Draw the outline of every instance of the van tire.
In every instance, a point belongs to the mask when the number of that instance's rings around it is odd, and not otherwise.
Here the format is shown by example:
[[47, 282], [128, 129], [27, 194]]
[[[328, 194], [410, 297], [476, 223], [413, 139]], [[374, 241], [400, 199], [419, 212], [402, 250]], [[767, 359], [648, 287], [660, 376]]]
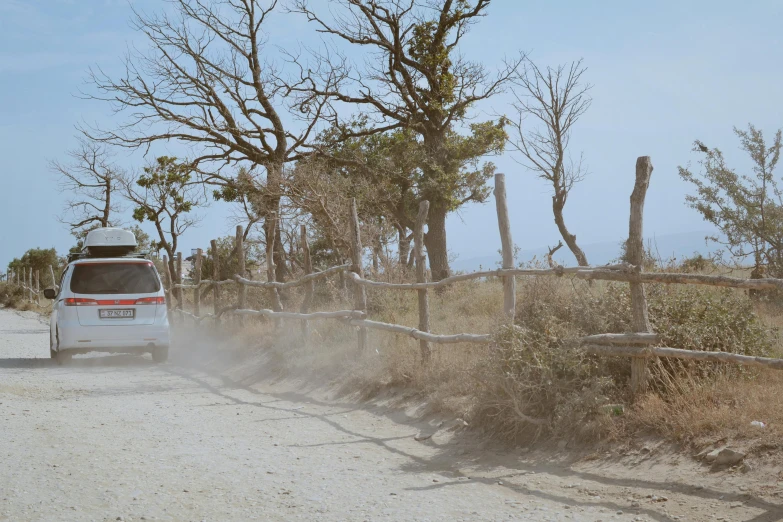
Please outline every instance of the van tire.
[[70, 362], [72, 358], [72, 353], [65, 351], [57, 351], [55, 356], [57, 361], [59, 365], [62, 365]]
[[58, 359], [58, 351], [54, 349], [56, 347], [54, 346], [59, 347], [59, 330], [60, 329], [56, 328], [55, 333], [55, 338], [54, 343], [50, 348], [50, 358], [53, 359]]
[[155, 347], [151, 352], [152, 358], [155, 363], [161, 363], [165, 362], [168, 358], [168, 354], [169, 350], [168, 347]]

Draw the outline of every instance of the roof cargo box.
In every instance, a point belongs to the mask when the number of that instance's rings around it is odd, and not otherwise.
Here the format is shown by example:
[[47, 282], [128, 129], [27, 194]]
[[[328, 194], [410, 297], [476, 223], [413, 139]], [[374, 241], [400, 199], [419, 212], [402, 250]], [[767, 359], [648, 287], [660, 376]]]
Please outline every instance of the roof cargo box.
[[89, 232], [85, 239], [83, 252], [91, 257], [109, 257], [124, 256], [134, 251], [138, 245], [135, 236], [132, 232], [118, 228], [99, 228]]

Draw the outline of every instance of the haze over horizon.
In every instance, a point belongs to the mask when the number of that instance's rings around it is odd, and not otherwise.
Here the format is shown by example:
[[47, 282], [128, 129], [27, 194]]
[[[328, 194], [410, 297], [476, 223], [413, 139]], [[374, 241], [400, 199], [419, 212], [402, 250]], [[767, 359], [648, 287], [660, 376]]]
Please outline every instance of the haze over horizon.
[[[753, 123], [770, 137], [783, 123], [783, 105], [774, 102], [783, 81], [783, 72], [769, 65], [783, 62], [778, 23], [783, 4], [770, 0], [753, 2], [741, 7], [729, 1], [660, 2], [645, 5], [616, 1], [602, 3], [601, 9], [578, 1], [554, 3], [494, 0], [487, 16], [471, 29], [461, 48], [468, 59], [484, 61], [490, 71], [519, 50], [528, 51], [536, 62], [551, 66], [583, 58], [594, 103], [576, 127], [571, 149], [575, 155], [582, 151], [591, 174], [570, 193], [565, 220], [582, 245], [621, 241], [628, 233], [628, 199], [633, 186], [635, 157], [649, 154], [655, 166], [645, 208], [645, 237], [708, 231], [709, 227], [683, 200], [690, 187], [678, 177], [677, 166], [696, 160], [691, 150], [695, 138], [724, 151], [728, 164], [739, 169], [749, 166], [731, 129]], [[85, 122], [111, 128], [122, 123], [124, 115], [112, 115], [110, 106], [78, 97], [79, 91], [90, 91], [83, 81], [89, 67], [100, 67], [111, 75], [119, 75], [126, 46], [144, 47], [145, 43], [129, 25], [130, 4], [113, 0], [94, 2], [0, 0], [0, 141], [2, 145], [0, 219], [14, 226], [4, 228], [0, 268], [32, 247], [54, 247], [63, 254], [74, 242], [66, 227], [56, 221], [64, 201], [47, 161], [65, 159], [65, 152], [76, 145], [74, 125]], [[513, 237], [523, 251], [558, 243], [559, 235], [553, 223], [549, 187], [516, 162], [520, 157], [509, 151], [490, 159], [506, 174]], [[494, 255], [500, 244], [492, 198], [487, 204], [470, 206], [448, 218], [449, 249], [463, 259]], [[223, 202], [199, 211], [207, 220], [183, 237], [182, 252], [207, 245], [210, 239], [232, 233], [231, 207]], [[271, 44], [289, 48], [320, 45], [320, 38], [302, 18], [280, 12], [268, 37]], [[172, 143], [154, 148], [148, 157], [120, 150], [114, 159], [126, 169], [138, 169], [159, 153], [187, 157], [193, 150]], [[474, 117], [482, 122], [508, 110], [509, 98], [506, 94], [478, 107]], [[154, 0], [135, 0], [132, 7], [150, 12], [163, 8]], [[566, 263], [574, 264], [573, 258], [563, 250]]]

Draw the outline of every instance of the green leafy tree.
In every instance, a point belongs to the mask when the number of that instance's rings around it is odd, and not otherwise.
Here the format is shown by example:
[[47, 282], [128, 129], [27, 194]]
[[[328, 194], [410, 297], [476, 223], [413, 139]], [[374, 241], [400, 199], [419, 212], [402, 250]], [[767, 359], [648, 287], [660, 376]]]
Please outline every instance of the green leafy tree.
[[[234, 275], [238, 274], [238, 259], [236, 253], [236, 247], [235, 236], [225, 236], [216, 240], [216, 252], [219, 258], [219, 280], [224, 280], [233, 279]], [[246, 242], [244, 245], [246, 270], [249, 271], [261, 266], [265, 259], [265, 253], [257, 242]], [[204, 251], [204, 255], [202, 259], [202, 279], [213, 279], [213, 266], [215, 253], [211, 246]]]
[[57, 274], [63, 261], [57, 254], [54, 248], [45, 249], [41, 248], [34, 248], [26, 251], [21, 258], [15, 258], [8, 264], [8, 269], [18, 274], [22, 274], [24, 270], [29, 271], [30, 269], [34, 273], [38, 272], [42, 282], [49, 282], [50, 279], [49, 272], [50, 265]]
[[[310, 161], [307, 169], [298, 169], [293, 187], [311, 186], [313, 175], [324, 177], [324, 190], [334, 189], [337, 193], [327, 199], [332, 203], [338, 198], [356, 197], [359, 203], [360, 217], [367, 228], [376, 233], [370, 234], [375, 248], [384, 243], [390, 230], [397, 230], [399, 263], [403, 264], [407, 262], [413, 228], [418, 210], [418, 201], [450, 198], [449, 209], [456, 210], [468, 201], [483, 202], [489, 195], [488, 180], [495, 171], [492, 162], [479, 165], [474, 155], [491, 147], [500, 148], [506, 135], [500, 126], [488, 122], [472, 126], [473, 134], [469, 139], [456, 133], [449, 133], [447, 144], [451, 156], [460, 162], [459, 175], [452, 177], [447, 187], [442, 180], [434, 181], [421, 166], [427, 161], [426, 150], [416, 134], [405, 129], [341, 140], [334, 139], [335, 129], [320, 137], [325, 151], [328, 143], [328, 158]], [[307, 208], [318, 223], [320, 215], [319, 208], [311, 208], [302, 200], [302, 207]]]
[[697, 172], [689, 167], [679, 167], [679, 175], [695, 187], [697, 193], [686, 196], [687, 205], [699, 212], [706, 221], [714, 225], [723, 234], [708, 237], [713, 241], [724, 246], [730, 255], [739, 261], [752, 257], [756, 271], [766, 270], [777, 277], [783, 276], [783, 194], [775, 171], [780, 157], [783, 140], [781, 130], [777, 131], [771, 143], [766, 143], [762, 131], [750, 124], [747, 130], [733, 129], [740, 142], [740, 148], [747, 153], [751, 160], [751, 168], [738, 172], [727, 165], [722, 152], [716, 148], [711, 149], [699, 140], [695, 142], [694, 151], [701, 155]]
[[[494, 167], [478, 164], [481, 157], [502, 151], [506, 140], [505, 121], [466, 124], [470, 116], [469, 111], [478, 102], [490, 98], [504, 88], [521, 61], [511, 62], [493, 79], [480, 63], [470, 62], [460, 56], [460, 43], [470, 26], [486, 14], [490, 0], [445, 0], [441, 2], [384, 0], [369, 2], [362, 0], [341, 0], [319, 9], [310, 7], [308, 0], [295, 0], [294, 10], [305, 15], [321, 32], [374, 53], [366, 62], [366, 69], [358, 74], [324, 58], [322, 66], [326, 78], [343, 68], [345, 81], [330, 91], [306, 85], [313, 96], [326, 95], [336, 103], [322, 112], [336, 131], [335, 138], [341, 141], [400, 130], [409, 132], [413, 157], [417, 158], [417, 198], [430, 200], [427, 234], [425, 238], [433, 279], [440, 280], [450, 274], [446, 232], [446, 216], [468, 202], [484, 202], [489, 192], [485, 184]], [[337, 111], [345, 104], [359, 106], [366, 118], [366, 125], [356, 127]], [[465, 125], [468, 132], [458, 132]], [[336, 16], [325, 14], [332, 9]]]
[[194, 210], [205, 203], [205, 199], [197, 181], [193, 179], [193, 165], [185, 161], [180, 162], [174, 157], [161, 156], [152, 164], [144, 168], [140, 175], [129, 175], [122, 178], [123, 195], [133, 206], [132, 217], [139, 222], [149, 222], [153, 224], [157, 237], [150, 241], [151, 248], [156, 251], [164, 250], [169, 257], [169, 269], [173, 277], [179, 283], [176, 273], [175, 257], [178, 249], [180, 236], [188, 229], [198, 224], [199, 218], [193, 214]]

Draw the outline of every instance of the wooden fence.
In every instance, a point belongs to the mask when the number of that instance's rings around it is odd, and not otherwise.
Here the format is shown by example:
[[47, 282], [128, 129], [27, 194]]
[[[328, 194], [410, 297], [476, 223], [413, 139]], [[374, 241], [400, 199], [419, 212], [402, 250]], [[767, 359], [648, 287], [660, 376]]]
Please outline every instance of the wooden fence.
[[[17, 286], [23, 290], [23, 299], [28, 302], [40, 304], [40, 298], [42, 294], [42, 290], [40, 270], [33, 271], [33, 268], [22, 267], [21, 271], [9, 270], [6, 276], [6, 283]], [[52, 282], [52, 287], [57, 288], [57, 284], [55, 279], [53, 266], [49, 265], [49, 271]]]
[[[231, 279], [218, 281], [220, 259], [217, 255], [216, 242], [212, 241], [213, 279], [202, 279], [202, 251], [197, 251], [193, 284], [172, 284], [172, 274], [165, 271], [169, 295], [177, 297], [176, 311], [183, 323], [188, 316], [198, 323], [208, 319], [219, 321], [224, 314], [270, 317], [280, 324], [283, 319], [301, 321], [305, 338], [312, 320], [337, 319], [357, 328], [357, 346], [363, 351], [367, 346], [367, 331], [372, 329], [408, 336], [418, 340], [423, 361], [430, 360], [431, 343], [491, 343], [493, 335], [464, 333], [441, 335], [430, 333], [429, 291], [459, 282], [495, 276], [503, 281], [504, 297], [502, 313], [505, 321], [513, 326], [516, 310], [516, 276], [572, 276], [579, 279], [627, 282], [630, 286], [633, 332], [604, 334], [585, 337], [582, 341], [584, 350], [595, 355], [626, 356], [632, 359], [631, 387], [634, 393], [646, 391], [649, 379], [648, 365], [650, 357], [668, 357], [701, 361], [725, 362], [783, 370], [783, 360], [739, 355], [729, 353], [696, 351], [656, 346], [661, 340], [652, 330], [649, 320], [644, 285], [650, 283], [706, 285], [747, 289], [783, 289], [783, 279], [743, 279], [723, 276], [671, 273], [643, 273], [643, 213], [645, 198], [653, 169], [650, 157], [637, 158], [634, 188], [630, 198], [629, 234], [627, 248], [629, 263], [605, 266], [539, 269], [514, 268], [513, 243], [506, 199], [504, 174], [496, 174], [494, 194], [501, 240], [502, 268], [452, 276], [436, 282], [427, 282], [423, 240], [429, 205], [428, 201], [421, 201], [413, 235], [416, 283], [387, 283], [366, 279], [363, 270], [362, 245], [355, 201], [351, 201], [350, 230], [352, 250], [351, 262], [314, 273], [310, 259], [305, 227], [300, 230], [305, 276], [292, 281], [274, 282], [273, 240], [266, 240], [267, 281], [254, 281], [246, 278], [242, 228], [237, 226], [236, 249], [239, 273]], [[366, 287], [417, 292], [419, 319], [418, 328], [375, 321], [368, 319]], [[352, 283], [353, 309], [324, 312], [309, 312], [315, 282], [337, 274], [347, 276]], [[284, 311], [279, 293], [300, 286], [305, 286], [306, 295], [299, 312]], [[246, 308], [247, 287], [266, 289], [274, 309], [254, 310]], [[240, 285], [236, 304], [220, 306], [220, 288], [230, 284]], [[201, 292], [202, 287], [211, 287], [213, 292], [213, 309], [211, 313], [202, 313]], [[183, 309], [182, 291], [187, 289], [194, 290], [194, 305], [191, 313]], [[178, 278], [181, 282], [181, 254], [177, 254]]]

